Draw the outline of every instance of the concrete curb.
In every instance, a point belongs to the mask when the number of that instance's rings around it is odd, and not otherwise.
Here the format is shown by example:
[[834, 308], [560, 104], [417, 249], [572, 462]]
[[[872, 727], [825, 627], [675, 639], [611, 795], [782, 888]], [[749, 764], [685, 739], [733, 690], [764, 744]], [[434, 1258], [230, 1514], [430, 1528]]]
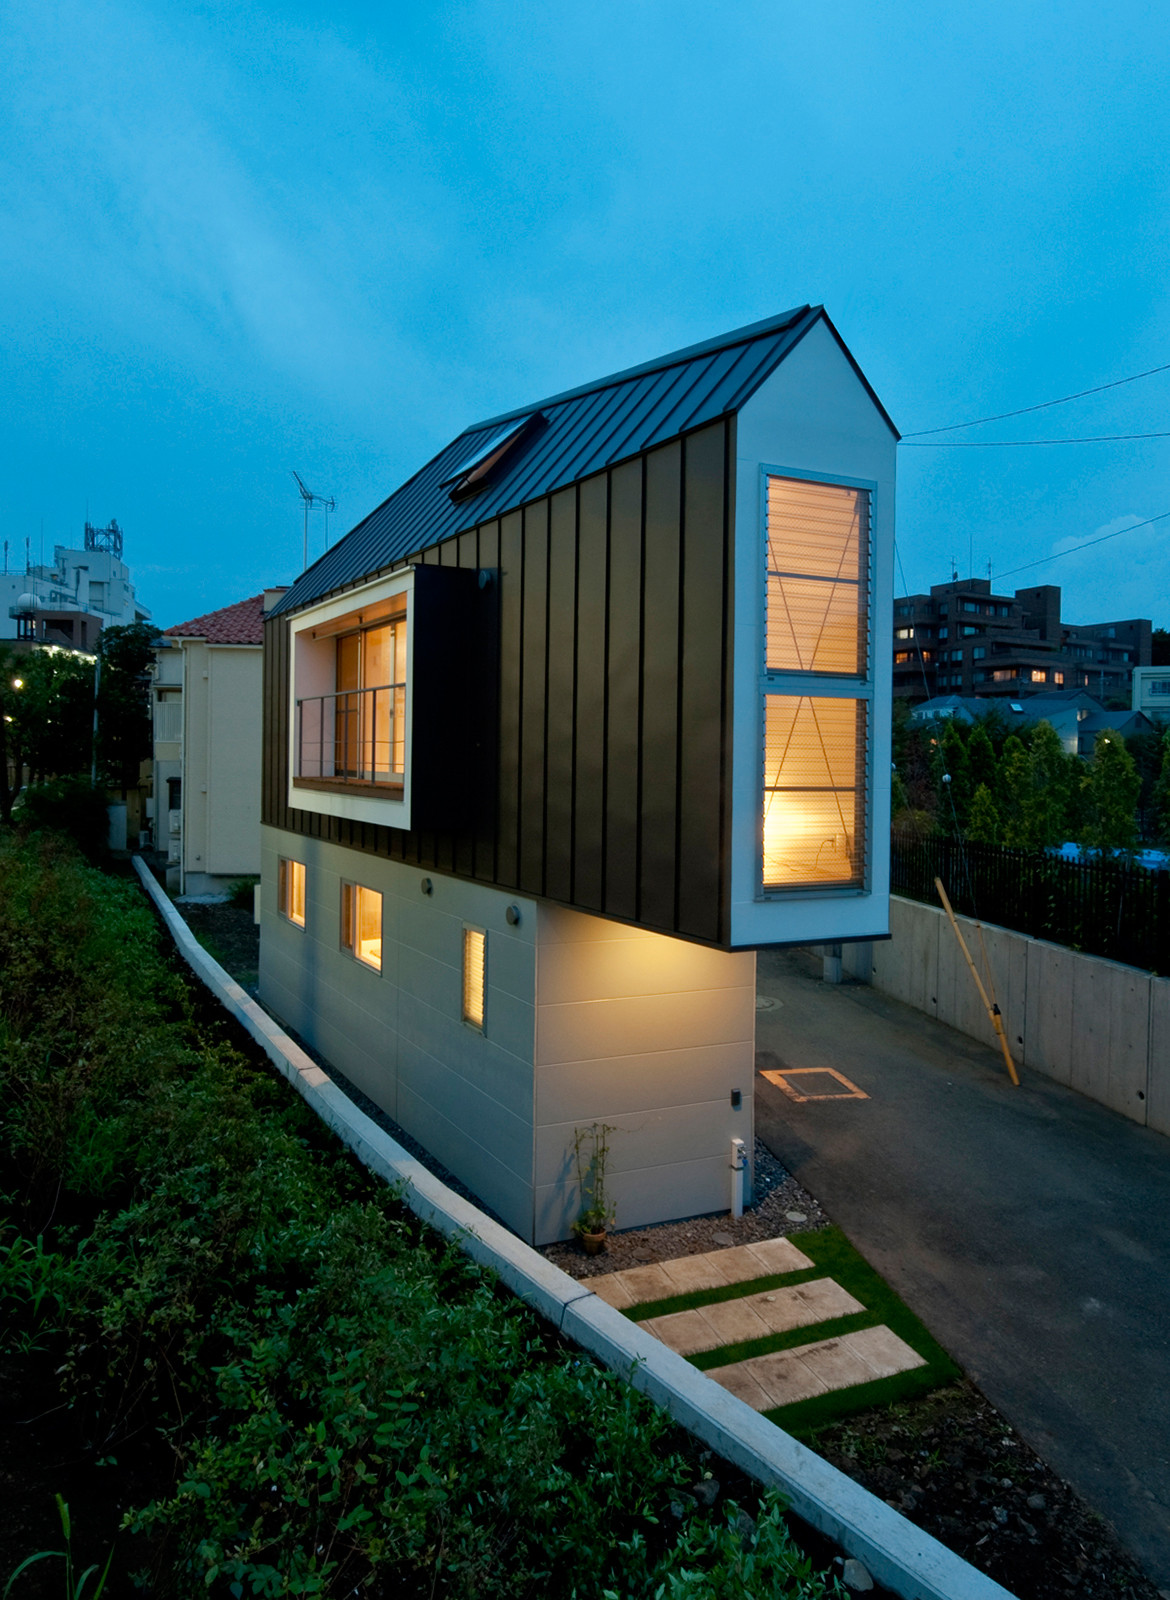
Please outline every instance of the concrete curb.
[[757, 1482], [781, 1489], [795, 1513], [866, 1565], [876, 1581], [908, 1600], [1013, 1600], [1009, 1593], [692, 1366], [438, 1180], [350, 1100], [201, 946], [139, 857], [133, 857], [135, 871], [191, 968], [260, 1045], [276, 1067], [366, 1167], [399, 1189], [404, 1204], [446, 1237], [455, 1239], [474, 1260], [493, 1269], [509, 1289], [571, 1339], [660, 1405], [680, 1424]]

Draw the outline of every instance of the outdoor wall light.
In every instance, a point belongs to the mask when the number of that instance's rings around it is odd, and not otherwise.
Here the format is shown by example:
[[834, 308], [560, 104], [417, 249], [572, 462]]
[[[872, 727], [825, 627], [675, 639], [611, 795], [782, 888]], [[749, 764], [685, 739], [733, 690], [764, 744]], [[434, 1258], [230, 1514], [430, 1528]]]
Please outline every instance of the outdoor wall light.
[[506, 920], [509, 925], [514, 926], [520, 925], [521, 915], [519, 908], [515, 905], [510, 905], [506, 911]]
[[422, 879], [420, 885], [421, 891], [425, 896], [430, 896], [433, 891], [433, 884], [431, 878], [427, 877]]

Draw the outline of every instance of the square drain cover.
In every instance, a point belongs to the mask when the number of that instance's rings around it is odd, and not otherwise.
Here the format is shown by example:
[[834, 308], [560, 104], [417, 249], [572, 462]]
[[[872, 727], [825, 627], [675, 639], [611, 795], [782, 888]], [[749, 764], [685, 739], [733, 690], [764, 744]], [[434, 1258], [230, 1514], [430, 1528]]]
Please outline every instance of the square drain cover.
[[834, 1068], [806, 1069], [764, 1070], [761, 1075], [781, 1090], [792, 1100], [799, 1103], [817, 1100], [840, 1099], [868, 1099], [868, 1095]]

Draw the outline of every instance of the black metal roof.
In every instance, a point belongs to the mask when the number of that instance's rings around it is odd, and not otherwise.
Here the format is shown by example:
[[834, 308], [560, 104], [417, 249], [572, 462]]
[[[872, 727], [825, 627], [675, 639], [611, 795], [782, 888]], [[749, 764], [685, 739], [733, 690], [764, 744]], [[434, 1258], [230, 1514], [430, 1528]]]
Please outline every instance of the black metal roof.
[[[821, 316], [824, 309], [807, 305], [607, 377], [469, 427], [305, 571], [269, 615], [293, 611], [372, 576], [429, 547], [740, 408]], [[455, 501], [449, 491], [452, 476], [500, 431], [501, 424], [539, 413], [547, 424], [505, 457], [483, 491]]]

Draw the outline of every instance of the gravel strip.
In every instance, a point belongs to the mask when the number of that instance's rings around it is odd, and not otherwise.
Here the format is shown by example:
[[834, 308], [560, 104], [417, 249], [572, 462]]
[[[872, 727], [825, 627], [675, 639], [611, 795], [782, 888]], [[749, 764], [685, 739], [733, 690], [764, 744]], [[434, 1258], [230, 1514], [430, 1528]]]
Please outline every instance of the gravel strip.
[[828, 1226], [830, 1220], [817, 1202], [785, 1168], [757, 1139], [753, 1156], [754, 1201], [739, 1220], [725, 1214], [704, 1215], [638, 1228], [609, 1233], [605, 1252], [589, 1258], [575, 1239], [539, 1247], [549, 1261], [579, 1280], [644, 1263], [672, 1259]]

